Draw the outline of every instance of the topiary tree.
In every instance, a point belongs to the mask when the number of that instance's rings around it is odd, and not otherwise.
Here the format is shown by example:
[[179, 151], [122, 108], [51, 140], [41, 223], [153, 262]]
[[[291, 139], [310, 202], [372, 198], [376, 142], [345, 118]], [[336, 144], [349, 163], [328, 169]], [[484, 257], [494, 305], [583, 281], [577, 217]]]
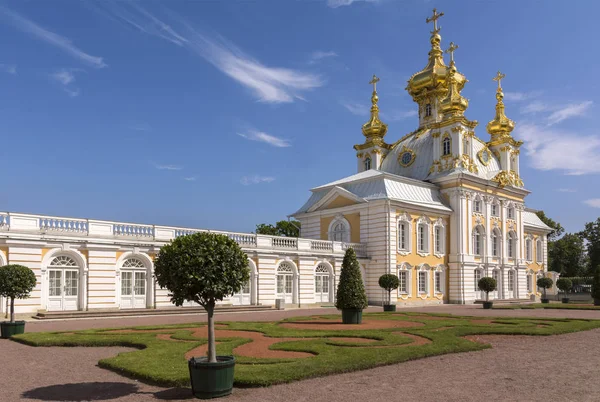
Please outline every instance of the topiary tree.
[[599, 264], [594, 271], [594, 275], [592, 285], [592, 297], [594, 298], [594, 302], [596, 305], [600, 305], [600, 266]]
[[171, 300], [175, 305], [180, 306], [186, 301], [193, 301], [204, 307], [208, 316], [208, 361], [212, 363], [217, 362], [216, 349], [214, 333], [214, 309], [217, 302], [240, 291], [250, 278], [249, 264], [247, 256], [235, 241], [224, 235], [203, 232], [179, 237], [161, 248], [155, 261], [155, 275], [158, 285], [171, 291]]
[[566, 294], [570, 291], [573, 285], [572, 281], [570, 279], [566, 278], [559, 278], [556, 282], [557, 287], [561, 290]]
[[355, 252], [352, 248], [347, 248], [342, 265], [337, 293], [336, 308], [341, 310], [348, 309], [352, 309], [361, 310], [367, 307], [368, 304], [365, 290], [361, 275], [360, 268]]
[[0, 267], [0, 295], [9, 299], [10, 299], [10, 322], [15, 323], [14, 310], [14, 300], [27, 298], [36, 285], [36, 277], [31, 269], [22, 265], [13, 264]]
[[392, 274], [385, 274], [380, 277], [378, 282], [380, 287], [384, 289], [388, 292], [388, 304], [391, 304], [391, 292], [399, 287], [399, 279], [396, 275]]
[[489, 302], [489, 293], [496, 290], [497, 288], [497, 282], [494, 278], [488, 277], [482, 277], [478, 282], [478, 288], [482, 291], [486, 293], [486, 302]]
[[537, 279], [537, 286], [543, 289], [543, 298], [547, 300], [546, 293], [546, 289], [548, 289], [552, 287], [554, 283], [554, 281], [550, 278], [544, 277]]

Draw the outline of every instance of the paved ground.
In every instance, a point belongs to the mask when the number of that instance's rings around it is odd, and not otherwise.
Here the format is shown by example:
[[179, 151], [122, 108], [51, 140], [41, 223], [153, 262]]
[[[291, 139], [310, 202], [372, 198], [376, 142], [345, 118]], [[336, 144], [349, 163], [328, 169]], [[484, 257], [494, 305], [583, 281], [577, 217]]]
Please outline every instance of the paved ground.
[[[495, 347], [484, 351], [441, 356], [351, 373], [307, 380], [268, 388], [252, 389], [234, 389], [234, 395], [223, 401], [339, 401], [351, 399], [357, 401], [397, 401], [417, 398], [421, 401], [477, 401], [481, 400], [506, 401], [547, 401], [550, 394], [555, 401], [600, 401], [600, 366], [597, 361], [600, 354], [600, 329], [591, 331], [548, 337], [499, 336], [481, 337]], [[6, 340], [0, 340], [0, 377], [2, 381], [0, 400], [7, 402], [25, 400], [50, 401], [142, 401], [165, 400], [179, 401], [192, 399], [188, 389], [166, 389], [149, 386], [97, 367], [97, 360], [129, 349], [122, 348], [32, 348]], [[199, 321], [197, 316], [176, 316], [58, 322], [28, 323], [28, 330], [68, 330], [95, 327], [110, 327], [180, 322]], [[487, 311], [466, 306], [444, 306], [413, 309], [408, 311], [439, 312], [467, 315], [478, 315], [600, 318], [599, 311], [522, 310], [510, 311], [501, 310]], [[295, 311], [250, 314], [222, 317], [218, 319], [273, 320], [286, 316], [311, 314], [315, 311]], [[565, 371], [562, 366], [563, 356], [568, 356], [568, 366]], [[548, 370], [553, 361], [557, 370]]]

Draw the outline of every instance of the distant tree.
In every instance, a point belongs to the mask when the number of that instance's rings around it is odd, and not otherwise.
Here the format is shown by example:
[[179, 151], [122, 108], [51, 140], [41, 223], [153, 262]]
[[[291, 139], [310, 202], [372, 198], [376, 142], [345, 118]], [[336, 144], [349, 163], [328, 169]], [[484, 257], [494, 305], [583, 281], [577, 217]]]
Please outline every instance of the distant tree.
[[539, 211], [535, 214], [547, 225], [554, 230], [548, 234], [548, 242], [552, 242], [558, 239], [564, 233], [565, 229], [557, 222], [550, 218], [545, 215], [544, 211]]
[[301, 224], [299, 221], [291, 220], [293, 221], [281, 220], [274, 225], [270, 224], [258, 224], [256, 227], [256, 233], [259, 234], [276, 236], [293, 237], [299, 237]]
[[594, 222], [590, 222], [586, 223], [585, 228], [580, 234], [582, 238], [586, 241], [586, 245], [590, 268], [595, 268], [600, 266], [600, 217]]
[[561, 290], [566, 294], [569, 293], [573, 285], [572, 281], [570, 279], [566, 278], [559, 278], [556, 282], [557, 287]]
[[549, 270], [561, 273], [564, 277], [575, 277], [585, 275], [587, 269], [586, 264], [586, 257], [584, 241], [582, 237], [578, 234], [567, 233], [561, 238], [549, 244], [548, 257], [549, 262], [548, 267]]

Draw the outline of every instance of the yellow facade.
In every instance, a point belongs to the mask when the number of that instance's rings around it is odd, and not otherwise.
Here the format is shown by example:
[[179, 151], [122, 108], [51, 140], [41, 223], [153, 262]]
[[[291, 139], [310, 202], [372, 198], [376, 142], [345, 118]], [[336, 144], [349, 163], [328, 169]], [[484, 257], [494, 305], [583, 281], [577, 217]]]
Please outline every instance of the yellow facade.
[[[348, 222], [350, 226], [350, 242], [355, 243], [360, 243], [360, 213], [350, 213], [348, 214], [341, 214]], [[330, 216], [321, 218], [320, 223], [320, 240], [329, 240], [329, 226], [335, 217], [336, 216]]]

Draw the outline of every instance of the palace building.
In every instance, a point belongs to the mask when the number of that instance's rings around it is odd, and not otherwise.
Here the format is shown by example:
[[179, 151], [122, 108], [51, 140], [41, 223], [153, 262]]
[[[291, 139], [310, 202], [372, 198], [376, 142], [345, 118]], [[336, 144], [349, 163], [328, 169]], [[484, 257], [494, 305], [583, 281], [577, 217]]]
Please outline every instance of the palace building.
[[[406, 89], [416, 104], [419, 119], [417, 130], [389, 141], [388, 126], [380, 120], [377, 89], [378, 78], [373, 75], [370, 118], [362, 127], [364, 142], [354, 146], [357, 163], [356, 174], [312, 189], [310, 198], [292, 216], [301, 222], [301, 238], [291, 238], [242, 233], [222, 232], [237, 241], [250, 258], [251, 278], [245, 289], [223, 302], [236, 305], [273, 305], [282, 298], [288, 306], [330, 305], [334, 302], [344, 251], [351, 246], [357, 252], [370, 304], [381, 304], [386, 294], [378, 285], [378, 279], [384, 272], [399, 275], [400, 287], [394, 295], [399, 306], [451, 303], [472, 303], [485, 297], [477, 288], [477, 280], [488, 275], [498, 281], [498, 290], [489, 296], [495, 299], [531, 299], [539, 296], [535, 281], [547, 273], [547, 235], [551, 231], [524, 202], [529, 192], [519, 174], [521, 142], [511, 137], [515, 123], [506, 116], [500, 71], [493, 79], [497, 82], [495, 115], [486, 127], [487, 133], [477, 136], [475, 130], [479, 122], [466, 118], [469, 101], [460, 94], [468, 80], [458, 69], [453, 56], [458, 46], [451, 42], [448, 48], [449, 64], [445, 62], [437, 20], [443, 15], [435, 10], [427, 22], [433, 24], [426, 67], [411, 76]], [[31, 298], [17, 301], [17, 313], [34, 313], [38, 311], [105, 310], [172, 307], [167, 290], [158, 287], [153, 279], [153, 260], [162, 245], [179, 236], [201, 231], [197, 229], [0, 212], [0, 264], [17, 263], [30, 267], [39, 279]]]

